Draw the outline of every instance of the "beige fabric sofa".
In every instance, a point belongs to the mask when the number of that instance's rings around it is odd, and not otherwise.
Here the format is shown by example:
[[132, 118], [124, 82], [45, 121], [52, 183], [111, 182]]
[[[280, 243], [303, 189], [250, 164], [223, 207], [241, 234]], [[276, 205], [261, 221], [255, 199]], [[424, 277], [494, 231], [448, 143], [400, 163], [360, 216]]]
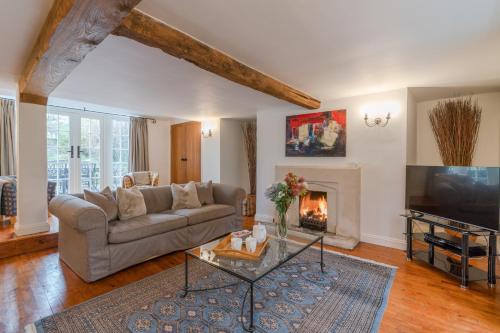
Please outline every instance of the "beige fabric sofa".
[[76, 273], [87, 282], [92, 282], [140, 262], [175, 251], [187, 249], [204, 243], [233, 231], [242, 229], [241, 203], [246, 194], [243, 189], [227, 185], [213, 184], [214, 204], [192, 209], [171, 210], [172, 198], [170, 186], [163, 186], [140, 189], [144, 196], [147, 209], [147, 215], [123, 221], [118, 220], [106, 222], [106, 215], [101, 208], [82, 199], [83, 195], [62, 195], [55, 198], [50, 202], [49, 211], [59, 219], [59, 248], [60, 258]]

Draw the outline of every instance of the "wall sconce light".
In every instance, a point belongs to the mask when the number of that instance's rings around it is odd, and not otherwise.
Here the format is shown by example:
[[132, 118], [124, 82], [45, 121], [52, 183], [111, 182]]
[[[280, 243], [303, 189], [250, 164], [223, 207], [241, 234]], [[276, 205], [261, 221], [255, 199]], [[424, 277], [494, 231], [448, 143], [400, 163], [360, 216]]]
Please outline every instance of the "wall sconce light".
[[379, 117], [374, 118], [373, 120], [369, 120], [368, 115], [366, 112], [364, 118], [366, 126], [371, 127], [377, 126], [381, 127], [385, 127], [388, 125], [389, 121], [391, 118], [391, 113], [389, 112], [385, 118], [385, 121], [383, 118]]
[[202, 129], [201, 134], [203, 138], [208, 138], [212, 137], [213, 134], [212, 129], [207, 129], [209, 130], [203, 130]]

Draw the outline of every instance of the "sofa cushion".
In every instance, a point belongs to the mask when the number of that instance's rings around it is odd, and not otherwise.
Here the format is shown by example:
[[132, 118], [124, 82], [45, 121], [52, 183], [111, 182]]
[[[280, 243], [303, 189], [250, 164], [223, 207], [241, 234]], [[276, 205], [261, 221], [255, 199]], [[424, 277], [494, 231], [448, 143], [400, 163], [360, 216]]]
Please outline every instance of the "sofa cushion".
[[196, 184], [192, 181], [187, 184], [183, 186], [173, 183], [171, 185], [173, 201], [172, 210], [198, 208], [202, 206], [198, 198], [196, 187]]
[[106, 213], [108, 222], [117, 219], [118, 215], [118, 207], [117, 202], [109, 186], [107, 186], [100, 192], [94, 192], [84, 189], [84, 199], [89, 202], [96, 205], [102, 209]]
[[199, 201], [202, 205], [208, 205], [213, 204], [215, 203], [213, 195], [213, 189], [212, 182], [211, 180], [205, 183], [196, 183], [196, 187]]
[[172, 194], [171, 187], [167, 185], [168, 186], [162, 186], [146, 188], [140, 188], [141, 193], [143, 194], [147, 209], [147, 214], [154, 213], [159, 213], [163, 211], [171, 209], [172, 205]]
[[187, 218], [179, 215], [163, 214], [150, 214], [132, 218], [125, 221], [113, 221], [109, 222], [108, 227], [109, 232], [108, 239], [110, 243], [122, 243], [144, 238], [154, 235], [163, 233], [178, 229], [187, 226]]
[[142, 216], [147, 214], [147, 210], [143, 195], [138, 188], [134, 186], [134, 187], [127, 189], [119, 187], [117, 189], [116, 194], [118, 206], [118, 216], [120, 220], [127, 220], [136, 217]]
[[235, 214], [235, 207], [228, 205], [214, 204], [212, 205], [206, 205], [199, 208], [185, 209], [180, 209], [176, 210], [168, 211], [168, 213], [177, 215], [184, 216], [188, 219], [187, 224], [192, 225], [198, 224], [209, 221], [215, 219]]

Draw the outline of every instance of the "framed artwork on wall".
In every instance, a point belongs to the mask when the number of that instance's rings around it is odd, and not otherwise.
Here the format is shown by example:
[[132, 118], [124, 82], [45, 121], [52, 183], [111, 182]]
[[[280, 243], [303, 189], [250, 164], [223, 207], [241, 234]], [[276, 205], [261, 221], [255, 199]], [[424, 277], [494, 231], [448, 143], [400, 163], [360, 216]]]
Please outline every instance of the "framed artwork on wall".
[[286, 157], [346, 157], [346, 109], [289, 116], [286, 119]]

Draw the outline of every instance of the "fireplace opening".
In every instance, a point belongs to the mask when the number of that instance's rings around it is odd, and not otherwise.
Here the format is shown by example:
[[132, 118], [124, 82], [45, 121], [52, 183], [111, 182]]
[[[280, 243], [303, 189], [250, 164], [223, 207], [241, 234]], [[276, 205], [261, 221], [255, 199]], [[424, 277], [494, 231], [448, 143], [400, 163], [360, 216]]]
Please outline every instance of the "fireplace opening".
[[327, 193], [320, 191], [309, 191], [304, 197], [299, 198], [299, 223], [300, 227], [321, 231], [327, 231]]

